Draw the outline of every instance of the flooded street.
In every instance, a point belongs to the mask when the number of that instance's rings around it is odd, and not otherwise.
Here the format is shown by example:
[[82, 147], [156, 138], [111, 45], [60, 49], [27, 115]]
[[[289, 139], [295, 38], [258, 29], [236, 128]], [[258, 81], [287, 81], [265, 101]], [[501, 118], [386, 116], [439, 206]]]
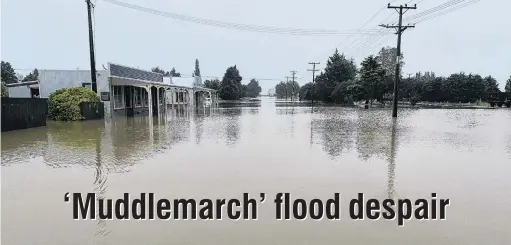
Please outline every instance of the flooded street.
[[[389, 110], [328, 107], [302, 107], [277, 104], [271, 99], [263, 97], [260, 103], [193, 111], [178, 111], [162, 119], [141, 117], [68, 123], [49, 122], [45, 127], [2, 133], [1, 202], [2, 244], [49, 244], [53, 245], [118, 244], [397, 244], [511, 244], [511, 109], [479, 110], [404, 109], [400, 112], [398, 120], [393, 122]], [[100, 197], [118, 199], [126, 192], [137, 198], [142, 193], [155, 193], [156, 198], [210, 198], [241, 199], [246, 192], [258, 199], [260, 193], [266, 193], [267, 200], [259, 205], [258, 220], [142, 220], [72, 220], [72, 205], [63, 201], [66, 192], [95, 193]], [[349, 201], [361, 192], [368, 198], [384, 199], [388, 198], [429, 199], [436, 192], [438, 197], [450, 199], [446, 220], [427, 221], [409, 220], [400, 228], [395, 220], [351, 220], [348, 211]], [[292, 198], [328, 200], [335, 193], [341, 193], [341, 220], [276, 220], [274, 198], [280, 192], [291, 193]]]

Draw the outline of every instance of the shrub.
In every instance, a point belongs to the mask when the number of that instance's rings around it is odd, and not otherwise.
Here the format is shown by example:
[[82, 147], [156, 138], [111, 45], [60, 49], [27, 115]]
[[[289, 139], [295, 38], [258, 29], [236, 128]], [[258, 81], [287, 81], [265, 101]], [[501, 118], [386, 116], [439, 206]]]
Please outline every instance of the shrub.
[[70, 121], [81, 120], [83, 119], [80, 110], [79, 106], [81, 102], [100, 102], [95, 92], [83, 87], [75, 87], [73, 88], [67, 88], [59, 89], [50, 95], [48, 100], [49, 106], [49, 116], [53, 119], [59, 121]]

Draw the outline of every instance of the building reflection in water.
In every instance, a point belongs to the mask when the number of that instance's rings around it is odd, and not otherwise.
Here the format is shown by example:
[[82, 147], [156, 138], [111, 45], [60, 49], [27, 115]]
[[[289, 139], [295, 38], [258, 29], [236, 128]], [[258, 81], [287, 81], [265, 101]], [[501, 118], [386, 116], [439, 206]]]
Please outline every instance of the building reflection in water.
[[223, 110], [221, 114], [223, 115], [222, 122], [224, 124], [225, 130], [225, 135], [226, 145], [230, 147], [234, 147], [239, 139], [240, 137], [241, 130], [240, 128], [240, 124], [239, 120], [242, 113], [242, 109], [240, 108], [228, 108], [230, 109]]

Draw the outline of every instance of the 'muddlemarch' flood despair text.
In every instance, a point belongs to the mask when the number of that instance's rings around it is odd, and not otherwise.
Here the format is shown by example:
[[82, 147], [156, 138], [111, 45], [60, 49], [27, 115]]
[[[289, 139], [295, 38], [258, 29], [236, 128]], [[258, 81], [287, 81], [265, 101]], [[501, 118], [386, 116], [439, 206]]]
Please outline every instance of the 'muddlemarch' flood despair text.
[[[140, 220], [168, 219], [183, 220], [221, 220], [225, 218], [233, 220], [258, 220], [258, 206], [266, 200], [266, 193], [261, 193], [257, 199], [245, 192], [241, 199], [202, 199], [198, 200], [192, 199], [156, 199], [154, 193], [142, 193], [136, 198], [131, 198], [130, 193], [124, 193], [122, 198], [112, 199], [97, 198], [96, 193], [88, 193], [84, 195], [80, 193], [66, 193], [64, 201], [73, 203], [73, 220], [92, 220], [99, 219], [110, 220], [114, 219], [127, 220], [131, 219]], [[356, 220], [377, 220], [381, 218], [388, 220], [397, 219], [398, 226], [403, 226], [405, 221], [413, 218], [419, 220], [446, 220], [446, 210], [450, 203], [450, 199], [438, 199], [437, 194], [432, 192], [430, 199], [418, 199], [414, 201], [407, 199], [385, 199], [381, 201], [376, 199], [366, 199], [363, 193], [359, 193], [357, 197], [350, 200], [348, 204], [350, 218]], [[324, 219], [335, 220], [341, 220], [341, 198], [339, 193], [335, 193], [332, 198], [326, 200], [314, 199], [307, 201], [303, 199], [293, 199], [290, 193], [277, 193], [273, 201], [275, 208], [275, 219], [280, 220], [303, 220], [308, 218], [316, 220]]]

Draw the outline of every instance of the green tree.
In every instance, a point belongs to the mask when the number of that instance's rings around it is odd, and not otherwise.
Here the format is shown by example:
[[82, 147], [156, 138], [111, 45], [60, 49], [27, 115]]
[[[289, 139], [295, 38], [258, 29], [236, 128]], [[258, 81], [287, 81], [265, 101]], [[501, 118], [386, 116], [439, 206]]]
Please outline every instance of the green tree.
[[195, 69], [194, 74], [195, 76], [199, 76], [200, 77], [201, 75], [199, 65], [199, 63], [198, 59], [196, 59], [195, 64]]
[[[393, 78], [395, 75], [397, 59], [396, 60], [397, 53], [397, 49], [393, 47], [383, 47], [379, 52], [377, 57], [376, 57], [378, 61], [381, 65], [382, 67], [385, 71], [385, 76]], [[404, 60], [403, 62], [404, 57], [402, 53], [401, 52], [400, 59], [400, 67], [404, 67]]]
[[353, 59], [348, 60], [344, 55], [339, 54], [338, 50], [336, 49], [333, 55], [327, 60], [325, 71], [316, 77], [316, 85], [318, 100], [326, 102], [333, 102], [334, 100], [338, 100], [338, 98], [333, 98], [332, 96], [338, 85], [340, 83], [355, 79], [357, 72], [357, 68], [355, 63]]
[[221, 84], [219, 80], [217, 79], [213, 79], [215, 80], [205, 80], [204, 83], [204, 87], [216, 90], [220, 90], [220, 84]]
[[254, 79], [250, 79], [252, 80], [247, 84], [247, 91], [246, 96], [249, 97], [254, 98], [258, 97], [262, 89], [261, 88], [258, 81]]
[[300, 88], [299, 84], [295, 81], [288, 81], [286, 84], [287, 93], [287, 97], [290, 98], [292, 99], [290, 100], [294, 100], [299, 97], [298, 96]]
[[4, 82], [2, 80], [1, 85], [1, 97], [9, 97], [8, 91], [7, 87], [6, 87]]
[[313, 100], [315, 97], [315, 84], [311, 82], [310, 82], [308, 83], [307, 83], [301, 87], [300, 86], [299, 95], [300, 100]]
[[287, 91], [287, 87], [286, 83], [281, 81], [280, 83], [275, 86], [275, 97], [276, 95], [277, 99], [281, 99], [286, 98], [287, 100], [288, 95]]
[[500, 89], [499, 89], [497, 80], [491, 76], [488, 76], [483, 79], [485, 87], [485, 91], [488, 93], [491, 93], [500, 92]]
[[176, 71], [174, 67], [173, 67], [170, 72], [170, 76], [175, 77], [181, 77], [181, 74], [177, 72]]
[[[397, 55], [397, 49], [393, 47], [383, 47], [379, 52], [377, 58], [378, 62], [380, 63], [382, 67], [385, 71], [385, 84], [386, 84], [384, 93], [389, 96], [393, 93], [393, 89], [395, 78], [396, 67], [397, 61], [396, 57]], [[404, 67], [404, 60], [403, 62], [404, 57], [402, 53], [399, 58], [400, 62], [400, 68]], [[398, 75], [402, 76], [402, 69], [400, 69], [401, 74]]]
[[226, 100], [236, 100], [240, 98], [242, 92], [242, 88], [241, 81], [242, 79], [236, 66], [232, 66], [227, 69], [222, 80], [220, 87], [219, 96], [220, 94], [221, 99]]
[[243, 84], [242, 83], [241, 88], [240, 98], [244, 98], [247, 97], [248, 90], [247, 85]]
[[38, 71], [39, 70], [35, 69], [21, 80], [23, 81], [22, 82], [30, 81], [34, 81], [38, 80]]
[[362, 86], [366, 92], [366, 104], [373, 101], [374, 99], [378, 99], [383, 97], [384, 92], [385, 88], [385, 72], [375, 57], [371, 55], [364, 60], [361, 64], [360, 75], [360, 82]]
[[505, 90], [506, 92], [510, 92], [511, 94], [511, 75], [510, 78], [506, 81]]
[[158, 66], [153, 68], [152, 67], [151, 71], [157, 73], [159, 73], [165, 76], [170, 76], [170, 72], [166, 71], [162, 69], [161, 70]]
[[1, 81], [5, 83], [6, 84], [17, 83], [18, 81], [18, 79], [14, 70], [9, 62], [7, 62], [1, 61]]

